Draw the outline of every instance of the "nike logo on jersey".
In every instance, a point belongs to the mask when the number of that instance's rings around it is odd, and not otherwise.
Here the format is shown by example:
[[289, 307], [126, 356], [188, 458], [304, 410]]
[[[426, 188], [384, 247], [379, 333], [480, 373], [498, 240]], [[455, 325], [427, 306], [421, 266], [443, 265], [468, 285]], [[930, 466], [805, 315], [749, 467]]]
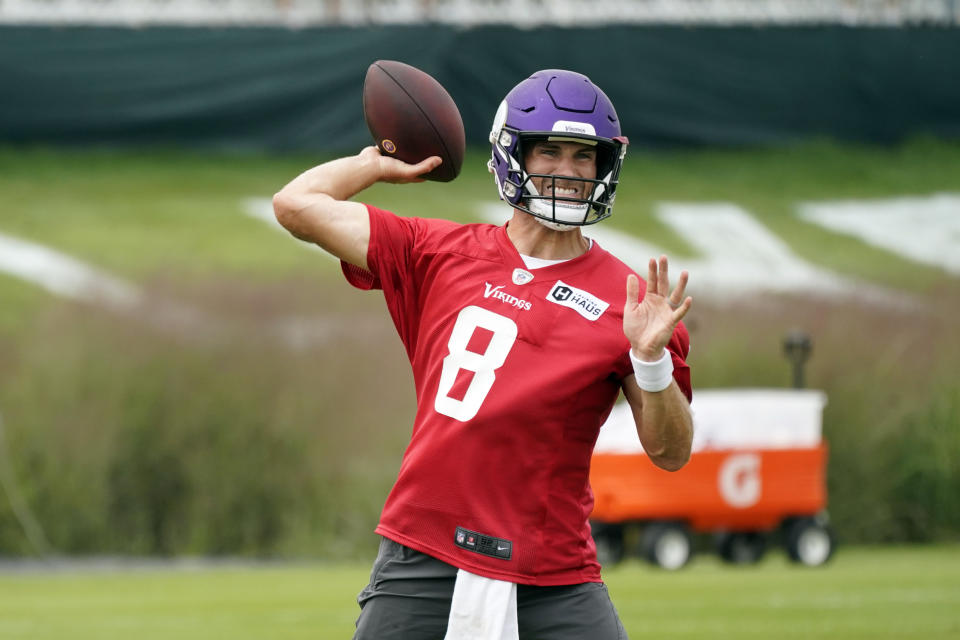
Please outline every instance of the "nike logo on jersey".
[[519, 309], [529, 311], [532, 307], [532, 303], [528, 301], [520, 299], [503, 291], [504, 285], [493, 286], [489, 283], [485, 283], [484, 298], [492, 298], [511, 305]]
[[570, 286], [558, 280], [547, 295], [547, 300], [572, 309], [588, 320], [595, 321], [608, 309], [609, 303], [601, 300], [588, 292]]
[[456, 527], [454, 540], [456, 545], [466, 550], [500, 559], [509, 561], [512, 557], [512, 551], [513, 541], [468, 530], [460, 526]]

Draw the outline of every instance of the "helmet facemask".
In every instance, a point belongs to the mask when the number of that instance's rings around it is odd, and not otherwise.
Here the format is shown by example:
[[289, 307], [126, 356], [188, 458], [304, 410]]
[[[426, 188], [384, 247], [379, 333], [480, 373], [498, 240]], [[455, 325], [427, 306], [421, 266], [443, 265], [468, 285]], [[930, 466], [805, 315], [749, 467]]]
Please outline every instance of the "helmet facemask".
[[[516, 207], [535, 216], [551, 228], [559, 230], [569, 230], [577, 226], [593, 224], [612, 215], [613, 198], [609, 195], [614, 192], [618, 178], [613, 171], [618, 151], [616, 144], [594, 138], [566, 136], [544, 136], [528, 133], [518, 133], [519, 141], [517, 152], [523, 178], [521, 185], [523, 195]], [[596, 174], [592, 176], [571, 176], [528, 172], [525, 160], [527, 152], [540, 141], [557, 142], [575, 142], [594, 148], [596, 153]], [[614, 189], [610, 188], [612, 182]]]
[[[558, 136], [552, 132], [521, 132], [505, 125], [500, 131], [490, 133], [495, 155], [488, 166], [495, 175], [501, 198], [520, 210], [530, 214], [557, 230], [569, 230], [575, 227], [593, 224], [611, 216], [622, 161], [626, 151], [626, 138], [619, 138], [611, 140], [594, 136], [565, 134]], [[529, 173], [525, 165], [525, 152], [539, 141], [579, 142], [596, 148], [597, 177], [566, 176], [555, 174]], [[568, 187], [577, 185], [579, 194], [558, 194], [559, 183]], [[535, 177], [547, 193], [540, 193], [534, 181]], [[505, 178], [501, 183], [500, 174], [505, 174]]]

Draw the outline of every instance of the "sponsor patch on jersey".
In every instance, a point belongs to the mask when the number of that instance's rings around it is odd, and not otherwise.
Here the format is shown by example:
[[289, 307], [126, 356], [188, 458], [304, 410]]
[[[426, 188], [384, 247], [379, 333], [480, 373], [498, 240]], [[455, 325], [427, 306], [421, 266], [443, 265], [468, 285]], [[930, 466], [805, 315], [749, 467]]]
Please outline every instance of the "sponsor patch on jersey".
[[512, 282], [517, 285], [523, 285], [529, 283], [534, 279], [534, 275], [530, 272], [521, 268], [515, 268], [512, 275]]
[[488, 535], [468, 530], [462, 527], [457, 527], [454, 540], [456, 545], [467, 550], [477, 553], [505, 560], [510, 560], [512, 556], [512, 542], [509, 540], [498, 538]]
[[483, 297], [496, 299], [519, 309], [529, 311], [532, 307], [532, 303], [526, 300], [520, 299], [513, 295], [507, 293], [503, 290], [506, 285], [493, 285], [485, 281], [485, 287]]
[[548, 301], [573, 309], [585, 318], [591, 321], [597, 320], [609, 307], [609, 303], [601, 300], [588, 292], [578, 289], [558, 280], [546, 296]]

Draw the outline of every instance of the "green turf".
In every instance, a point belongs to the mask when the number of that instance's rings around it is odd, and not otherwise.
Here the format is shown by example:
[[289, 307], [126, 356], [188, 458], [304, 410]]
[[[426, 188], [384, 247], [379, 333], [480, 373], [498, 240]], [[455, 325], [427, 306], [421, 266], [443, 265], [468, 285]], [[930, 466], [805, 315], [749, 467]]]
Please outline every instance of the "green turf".
[[625, 625], [634, 637], [679, 638], [841, 638], [846, 640], [876, 638], [956, 638], [960, 631], [960, 547], [898, 549], [890, 548], [841, 548], [833, 562], [824, 568], [808, 569], [791, 565], [780, 552], [754, 567], [730, 568], [713, 559], [701, 558], [688, 570], [673, 574], [627, 566], [606, 573], [606, 578]]
[[[0, 230], [51, 245], [114, 271], [142, 277], [170, 274], [174, 278], [225, 272], [260, 278], [278, 277], [298, 270], [323, 268], [311, 253], [291, 251], [289, 240], [241, 214], [241, 200], [252, 197], [267, 198], [298, 173], [327, 158], [320, 156], [274, 156], [201, 154], [170, 151], [70, 151], [0, 148]], [[804, 257], [820, 265], [896, 287], [925, 291], [945, 277], [942, 271], [914, 263], [800, 220], [795, 214], [795, 204], [807, 200], [886, 197], [960, 191], [960, 144], [922, 139], [891, 148], [812, 143], [780, 149], [655, 151], [633, 148], [628, 155], [618, 192], [617, 213], [608, 224], [642, 236], [677, 256], [690, 253], [689, 247], [654, 215], [656, 202], [732, 202], [747, 209]], [[376, 185], [361, 198], [404, 214], [475, 221], [477, 204], [497, 201], [492, 179], [485, 169], [486, 152], [477, 148], [468, 154], [461, 176], [454, 182], [411, 185]]]
[[[812, 570], [790, 565], [778, 551], [754, 567], [729, 567], [702, 556], [681, 572], [668, 573], [631, 561], [604, 574], [625, 626], [633, 638], [769, 638], [840, 639], [915, 638], [930, 640], [960, 637], [960, 546], [899, 548], [841, 548], [830, 565]], [[241, 567], [21, 573], [0, 573], [0, 637], [26, 640], [139, 638], [229, 638], [233, 640], [272, 638], [344, 639], [350, 637], [358, 610], [353, 599], [368, 577], [368, 566]]]
[[308, 568], [233, 568], [182, 570], [145, 569], [115, 572], [72, 572], [31, 575], [3, 575], [0, 580], [0, 637], [11, 639], [88, 639], [129, 638], [150, 639], [191, 638], [202, 639], [225, 638], [348, 638], [356, 614], [352, 591], [361, 589], [365, 571], [359, 567]]
[[22, 327], [29, 322], [31, 317], [35, 317], [44, 309], [49, 307], [52, 301], [49, 295], [34, 285], [5, 274], [0, 274], [0, 295], [4, 301], [0, 306], [0, 333]]
[[141, 279], [166, 276], [175, 278], [224, 273], [254, 277], [269, 277], [311, 267], [308, 252], [291, 251], [290, 239], [268, 229], [264, 223], [243, 215], [241, 202], [248, 197], [268, 197], [309, 164], [307, 159], [205, 155], [171, 151], [153, 152], [19, 150], [1, 149], [0, 154], [0, 231], [52, 246], [107, 270]]

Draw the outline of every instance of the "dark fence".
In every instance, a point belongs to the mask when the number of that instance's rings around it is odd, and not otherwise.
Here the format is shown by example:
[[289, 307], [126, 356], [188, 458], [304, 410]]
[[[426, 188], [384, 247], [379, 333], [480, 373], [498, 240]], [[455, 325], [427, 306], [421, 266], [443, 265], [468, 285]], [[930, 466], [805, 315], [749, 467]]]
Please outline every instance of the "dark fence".
[[361, 87], [367, 66], [376, 59], [399, 59], [431, 73], [446, 86], [461, 108], [470, 144], [484, 144], [496, 106], [510, 88], [529, 73], [542, 68], [570, 68], [587, 74], [612, 97], [631, 142], [647, 146], [780, 144], [814, 136], [885, 143], [916, 135], [960, 138], [960, 29], [945, 27], [872, 28], [820, 27], [625, 27], [515, 29], [497, 26], [468, 29], [436, 25], [291, 30], [278, 28], [208, 28], [0, 27], [0, 143], [41, 143], [121, 146], [148, 144], [262, 150], [352, 150], [369, 142], [361, 111]]

